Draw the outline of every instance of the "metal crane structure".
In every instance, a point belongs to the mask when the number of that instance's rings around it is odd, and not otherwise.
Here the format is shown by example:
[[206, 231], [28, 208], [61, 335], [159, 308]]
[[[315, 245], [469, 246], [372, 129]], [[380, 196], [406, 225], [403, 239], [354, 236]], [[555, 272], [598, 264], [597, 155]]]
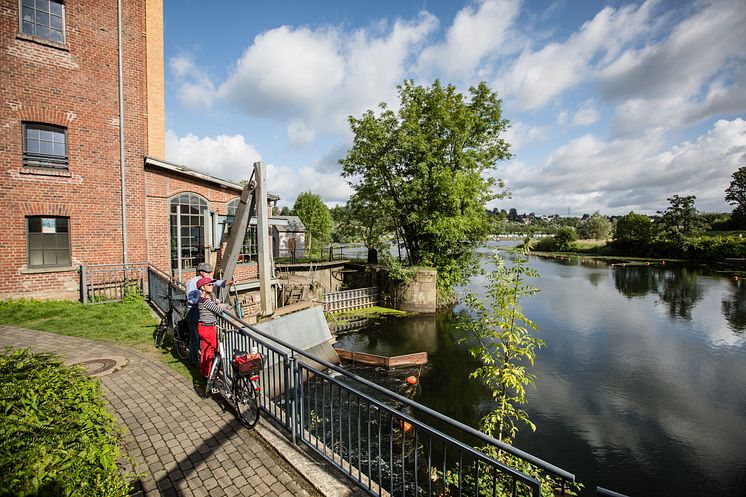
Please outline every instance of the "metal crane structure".
[[[239, 254], [242, 249], [248, 226], [252, 218], [256, 217], [257, 231], [258, 272], [260, 289], [261, 315], [268, 316], [274, 312], [271, 287], [272, 271], [269, 237], [269, 209], [267, 201], [266, 174], [260, 162], [254, 162], [251, 178], [242, 191], [239, 202], [231, 227], [225, 249], [222, 255], [217, 271], [221, 278], [227, 280], [233, 279]], [[218, 298], [229, 303], [232, 299], [228, 287], [219, 289]]]

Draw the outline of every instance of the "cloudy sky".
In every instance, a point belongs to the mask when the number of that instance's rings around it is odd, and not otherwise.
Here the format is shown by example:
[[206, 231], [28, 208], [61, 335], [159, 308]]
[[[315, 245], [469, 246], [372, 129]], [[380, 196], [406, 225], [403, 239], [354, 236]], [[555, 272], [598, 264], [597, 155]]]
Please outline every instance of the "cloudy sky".
[[744, 0], [631, 2], [583, 0], [377, 0], [373, 3], [339, 0], [251, 2], [226, 0], [209, 6], [198, 0], [164, 0], [167, 160], [230, 180], [246, 179], [256, 159], [268, 166], [269, 190], [281, 197], [280, 205], [292, 205], [298, 193], [309, 190], [320, 195], [328, 205], [343, 204], [352, 192], [340, 175], [338, 160], [344, 156], [352, 138], [347, 121], [383, 101], [396, 108], [396, 86], [407, 78], [428, 86], [435, 78], [464, 90], [483, 80], [502, 97], [504, 114], [513, 124], [507, 136], [515, 158], [497, 165], [494, 175], [505, 180], [513, 196], [488, 206], [542, 214], [580, 215], [598, 210], [607, 214], [664, 210], [671, 195], [696, 195], [699, 211], [731, 211], [723, 196], [734, 171], [746, 163], [746, 13]]

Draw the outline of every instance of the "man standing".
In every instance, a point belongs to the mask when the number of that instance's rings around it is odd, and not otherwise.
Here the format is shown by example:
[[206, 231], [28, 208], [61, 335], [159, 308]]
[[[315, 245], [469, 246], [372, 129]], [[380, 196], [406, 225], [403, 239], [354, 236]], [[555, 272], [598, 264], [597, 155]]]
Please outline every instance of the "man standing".
[[[196, 270], [196, 276], [187, 281], [186, 288], [187, 312], [187, 317], [190, 335], [190, 351], [189, 358], [191, 363], [196, 366], [199, 366], [200, 352], [201, 348], [200, 343], [200, 337], [198, 331], [198, 323], [199, 319], [198, 304], [201, 292], [197, 287], [197, 282], [201, 279], [206, 277], [211, 278], [213, 270], [211, 264], [204, 262], [198, 264]], [[232, 285], [234, 280], [217, 280], [213, 283], [215, 287], [224, 287]]]

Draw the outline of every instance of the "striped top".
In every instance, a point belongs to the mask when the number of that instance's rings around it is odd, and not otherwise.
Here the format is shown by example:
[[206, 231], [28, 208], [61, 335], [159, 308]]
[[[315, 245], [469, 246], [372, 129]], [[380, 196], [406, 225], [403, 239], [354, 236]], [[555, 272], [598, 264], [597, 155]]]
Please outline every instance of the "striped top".
[[198, 302], [199, 322], [206, 324], [216, 324], [216, 315], [227, 309], [227, 305], [222, 304], [218, 301], [208, 298], [200, 297]]

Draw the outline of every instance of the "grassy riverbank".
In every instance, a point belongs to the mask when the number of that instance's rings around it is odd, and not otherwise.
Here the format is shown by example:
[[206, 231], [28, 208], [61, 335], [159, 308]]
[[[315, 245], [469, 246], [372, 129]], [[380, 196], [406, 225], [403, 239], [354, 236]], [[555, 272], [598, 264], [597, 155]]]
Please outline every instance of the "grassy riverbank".
[[193, 371], [169, 351], [154, 348], [153, 333], [159, 321], [145, 300], [141, 296], [133, 295], [118, 303], [84, 305], [80, 302], [66, 301], [44, 301], [29, 299], [0, 301], [0, 324], [25, 328], [78, 337], [120, 345], [128, 346], [141, 352], [154, 355], [162, 362], [168, 365], [187, 378], [193, 378]]
[[339, 325], [362, 319], [372, 319], [384, 317], [408, 317], [418, 314], [413, 312], [409, 312], [377, 306], [370, 307], [336, 313], [326, 313], [327, 323]]

